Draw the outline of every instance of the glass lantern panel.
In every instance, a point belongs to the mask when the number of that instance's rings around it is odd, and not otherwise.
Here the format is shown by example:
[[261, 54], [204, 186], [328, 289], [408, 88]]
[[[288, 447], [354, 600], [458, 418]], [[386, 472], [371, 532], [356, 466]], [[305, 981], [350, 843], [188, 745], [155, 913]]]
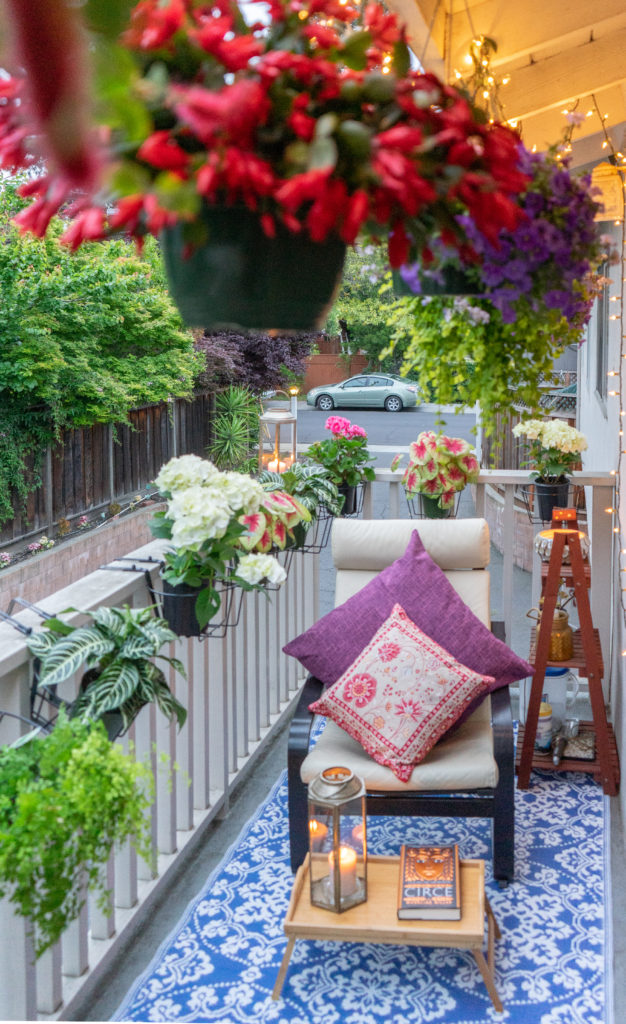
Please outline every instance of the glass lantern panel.
[[277, 472], [285, 472], [292, 465], [296, 458], [295, 443], [296, 428], [294, 419], [287, 415], [281, 419], [261, 420], [261, 430], [259, 450], [259, 468]]
[[311, 903], [338, 913], [366, 900], [366, 840], [365, 803], [363, 798], [357, 798], [339, 806], [330, 806], [309, 800], [309, 834], [310, 858]]

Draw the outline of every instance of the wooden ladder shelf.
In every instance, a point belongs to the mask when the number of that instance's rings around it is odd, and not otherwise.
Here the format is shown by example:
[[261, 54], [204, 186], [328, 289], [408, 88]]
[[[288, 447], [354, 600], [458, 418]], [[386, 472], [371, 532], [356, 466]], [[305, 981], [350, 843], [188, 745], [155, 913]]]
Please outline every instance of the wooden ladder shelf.
[[[583, 675], [587, 675], [595, 736], [595, 757], [593, 761], [560, 762], [560, 770], [586, 771], [593, 774], [602, 785], [606, 795], [615, 796], [619, 787], [619, 763], [614, 733], [607, 719], [602, 688], [603, 667], [598, 631], [593, 628], [588, 590], [590, 574], [585, 569], [574, 510], [555, 510], [552, 526], [552, 544], [545, 583], [541, 623], [552, 624], [557, 603], [560, 581], [564, 574], [563, 560], [565, 546], [568, 546], [571, 569], [566, 567], [566, 574], [573, 585], [580, 626], [578, 648], [573, 659], [567, 662], [549, 662], [551, 626], [538, 630], [534, 661], [534, 672], [525, 723], [518, 740], [517, 788], [528, 789], [532, 766], [554, 769], [550, 755], [538, 755], [534, 748], [546, 667], [558, 664], [578, 667]], [[575, 528], [556, 528], [561, 521], [570, 521]]]

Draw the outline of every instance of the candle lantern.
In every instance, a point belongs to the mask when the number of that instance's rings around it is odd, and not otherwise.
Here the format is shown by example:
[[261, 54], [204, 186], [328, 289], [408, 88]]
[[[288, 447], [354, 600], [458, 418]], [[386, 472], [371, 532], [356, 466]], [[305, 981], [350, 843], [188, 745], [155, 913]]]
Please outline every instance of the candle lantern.
[[313, 905], [338, 913], [365, 901], [367, 893], [366, 797], [364, 783], [347, 768], [338, 766], [329, 768], [322, 772], [308, 785], [308, 801], [310, 898]]
[[285, 409], [271, 407], [259, 417], [260, 429], [259, 452], [259, 471], [266, 469], [270, 471], [281, 473], [289, 469], [296, 459], [296, 440], [297, 418], [293, 413]]

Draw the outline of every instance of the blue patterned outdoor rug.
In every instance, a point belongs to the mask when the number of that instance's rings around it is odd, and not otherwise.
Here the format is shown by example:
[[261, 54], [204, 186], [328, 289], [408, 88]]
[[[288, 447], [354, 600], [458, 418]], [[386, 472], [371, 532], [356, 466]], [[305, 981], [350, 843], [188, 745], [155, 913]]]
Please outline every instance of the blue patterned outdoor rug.
[[[516, 791], [516, 881], [503, 891], [493, 883], [487, 863], [488, 894], [503, 935], [496, 943], [496, 985], [505, 1009], [501, 1014], [494, 1010], [471, 952], [459, 950], [297, 940], [279, 1001], [270, 998], [286, 944], [282, 927], [293, 882], [289, 861], [286, 776], [282, 778], [215, 871], [115, 1015], [114, 1021], [182, 1021], [239, 1024], [479, 1024], [494, 1021], [515, 1024], [610, 1024], [612, 994], [608, 854], [608, 801], [588, 774], [534, 775], [529, 791]], [[401, 843], [441, 843], [458, 840], [462, 858], [490, 858], [489, 823], [478, 820], [368, 818], [368, 844], [371, 854], [397, 854]]]

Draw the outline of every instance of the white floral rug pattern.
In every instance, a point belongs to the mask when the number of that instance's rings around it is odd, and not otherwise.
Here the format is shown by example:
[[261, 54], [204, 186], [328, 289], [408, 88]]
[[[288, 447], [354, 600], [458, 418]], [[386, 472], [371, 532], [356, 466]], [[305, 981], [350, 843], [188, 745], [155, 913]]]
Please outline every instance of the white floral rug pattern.
[[[503, 890], [493, 883], [487, 863], [488, 893], [503, 936], [496, 944], [496, 983], [505, 1011], [495, 1012], [471, 953], [453, 949], [424, 949], [385, 945], [296, 941], [280, 1000], [273, 1002], [271, 994], [286, 944], [282, 926], [293, 882], [289, 864], [286, 776], [282, 778], [215, 871], [114, 1016], [115, 1021], [181, 1021], [217, 1024], [428, 1024], [611, 1024], [611, 958], [608, 801], [589, 775], [533, 775], [529, 791], [516, 791], [516, 881]], [[489, 824], [477, 819], [368, 819], [368, 848], [374, 854], [398, 854], [401, 843], [459, 842], [462, 858], [490, 857]]]

